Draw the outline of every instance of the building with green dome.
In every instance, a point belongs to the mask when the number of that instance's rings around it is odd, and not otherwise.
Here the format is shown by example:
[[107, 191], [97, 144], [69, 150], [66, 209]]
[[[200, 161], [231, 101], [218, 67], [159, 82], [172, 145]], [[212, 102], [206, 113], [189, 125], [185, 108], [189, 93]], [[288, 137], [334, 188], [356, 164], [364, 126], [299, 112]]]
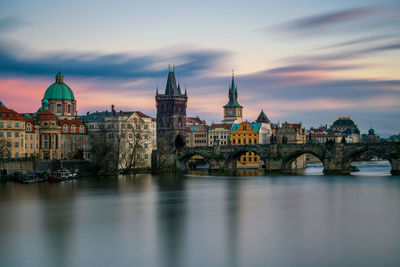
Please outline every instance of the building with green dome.
[[64, 83], [64, 78], [63, 74], [59, 71], [55, 77], [55, 83], [51, 84], [46, 90], [42, 101], [47, 100], [49, 104], [49, 110], [53, 112], [59, 119], [74, 119], [77, 117], [76, 102], [73, 92], [69, 86]]

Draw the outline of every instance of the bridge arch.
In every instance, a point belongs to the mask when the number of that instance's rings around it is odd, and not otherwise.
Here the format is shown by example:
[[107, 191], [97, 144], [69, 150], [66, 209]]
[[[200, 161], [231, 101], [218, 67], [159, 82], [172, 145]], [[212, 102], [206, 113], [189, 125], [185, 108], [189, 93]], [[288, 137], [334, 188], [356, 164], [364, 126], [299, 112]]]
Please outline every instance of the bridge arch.
[[314, 156], [319, 159], [323, 166], [324, 166], [324, 161], [325, 157], [323, 153], [322, 152], [305, 149], [306, 150], [303, 149], [299, 150], [292, 152], [284, 157], [282, 163], [282, 167], [283, 171], [292, 171], [292, 167], [291, 166], [294, 161], [301, 156], [306, 154], [310, 154]]
[[236, 169], [237, 167], [237, 163], [243, 155], [244, 155], [249, 152], [253, 153], [259, 157], [259, 162], [264, 161], [265, 163], [265, 158], [263, 154], [256, 148], [258, 147], [251, 148], [247, 147], [235, 146], [235, 150], [228, 154], [227, 158], [225, 162], [225, 168], [228, 169]]
[[344, 157], [343, 164], [345, 170], [350, 170], [352, 162], [363, 153], [368, 153], [368, 152], [380, 157], [388, 161], [391, 165], [391, 169], [393, 170], [393, 162], [390, 153], [384, 151], [380, 151], [380, 149], [375, 147], [368, 146], [364, 146], [364, 147], [359, 148], [349, 153]]
[[205, 154], [200, 152], [195, 151], [193, 152], [188, 152], [182, 155], [178, 158], [179, 165], [183, 168], [185, 169], [187, 168], [187, 164], [188, 162], [192, 157], [197, 155], [200, 156], [209, 164], [209, 159]]

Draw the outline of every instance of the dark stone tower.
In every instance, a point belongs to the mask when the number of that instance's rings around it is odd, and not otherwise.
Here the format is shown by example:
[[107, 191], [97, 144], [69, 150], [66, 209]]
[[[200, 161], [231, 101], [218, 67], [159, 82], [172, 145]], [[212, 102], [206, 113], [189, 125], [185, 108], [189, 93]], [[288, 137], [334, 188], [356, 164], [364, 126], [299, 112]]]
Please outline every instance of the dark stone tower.
[[168, 78], [165, 91], [165, 94], [159, 94], [157, 89], [155, 100], [156, 98], [157, 116], [157, 143], [161, 145], [163, 138], [167, 144], [177, 148], [185, 146], [186, 142], [186, 117], [187, 97], [186, 88], [184, 95], [181, 92], [179, 83], [177, 86], [174, 70], [173, 71], [169, 70]]

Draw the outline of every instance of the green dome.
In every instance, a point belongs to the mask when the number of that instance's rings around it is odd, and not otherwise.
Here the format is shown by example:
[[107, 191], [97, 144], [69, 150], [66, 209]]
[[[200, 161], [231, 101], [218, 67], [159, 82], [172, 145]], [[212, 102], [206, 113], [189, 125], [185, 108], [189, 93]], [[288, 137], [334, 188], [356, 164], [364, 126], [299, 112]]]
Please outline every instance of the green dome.
[[64, 83], [53, 83], [53, 84], [49, 86], [44, 95], [44, 99], [45, 98], [49, 100], [75, 100], [74, 95], [71, 89]]
[[59, 71], [56, 76], [56, 82], [50, 85], [47, 89], [44, 95], [44, 98], [48, 100], [75, 100], [74, 95], [72, 91], [69, 86], [66, 85], [63, 81], [63, 75]]

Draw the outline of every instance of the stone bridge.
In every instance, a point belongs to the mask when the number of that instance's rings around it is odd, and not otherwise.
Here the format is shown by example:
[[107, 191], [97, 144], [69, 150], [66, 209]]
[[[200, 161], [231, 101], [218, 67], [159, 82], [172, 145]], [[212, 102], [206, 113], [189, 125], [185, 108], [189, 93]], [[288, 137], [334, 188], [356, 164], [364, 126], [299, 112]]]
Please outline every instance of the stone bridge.
[[323, 164], [325, 174], [349, 174], [352, 161], [362, 153], [369, 152], [390, 162], [391, 166], [391, 174], [400, 175], [400, 143], [382, 142], [384, 143], [362, 144], [277, 144], [271, 145], [267, 144], [263, 145], [232, 145], [224, 146], [180, 148], [175, 151], [175, 159], [178, 163], [179, 168], [183, 169], [187, 168], [187, 162], [193, 155], [201, 155], [209, 165], [209, 170], [233, 170], [237, 168], [237, 161], [241, 156], [247, 152], [253, 152], [259, 156], [265, 163], [265, 168], [266, 172], [284, 172], [288, 173], [292, 172], [291, 163], [298, 157], [304, 154], [311, 154], [318, 158]]

